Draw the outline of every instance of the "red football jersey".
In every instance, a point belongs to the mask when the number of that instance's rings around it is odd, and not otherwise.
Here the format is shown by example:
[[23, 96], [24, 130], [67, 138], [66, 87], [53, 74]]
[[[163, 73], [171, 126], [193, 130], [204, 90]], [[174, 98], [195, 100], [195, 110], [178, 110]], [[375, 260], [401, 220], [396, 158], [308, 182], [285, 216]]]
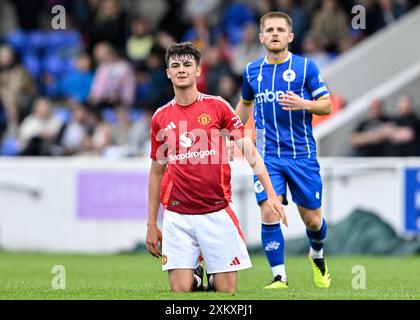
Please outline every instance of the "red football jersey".
[[200, 93], [196, 101], [187, 106], [180, 106], [173, 100], [156, 111], [151, 122], [151, 159], [156, 160], [163, 160], [168, 162], [168, 166], [161, 183], [161, 200], [164, 207], [171, 211], [188, 214], [202, 214], [219, 211], [227, 207], [231, 199], [231, 172], [226, 150], [226, 137], [232, 140], [244, 138], [244, 126], [228, 102], [220, 97], [207, 95]]

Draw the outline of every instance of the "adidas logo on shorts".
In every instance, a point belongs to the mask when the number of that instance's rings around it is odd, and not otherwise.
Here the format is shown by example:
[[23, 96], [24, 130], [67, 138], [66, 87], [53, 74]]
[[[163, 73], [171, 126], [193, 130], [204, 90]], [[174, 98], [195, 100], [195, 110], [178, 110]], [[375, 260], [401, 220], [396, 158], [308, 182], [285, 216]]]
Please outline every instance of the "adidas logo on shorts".
[[241, 264], [240, 263], [239, 259], [236, 257], [235, 257], [230, 264], [230, 266], [233, 266]]

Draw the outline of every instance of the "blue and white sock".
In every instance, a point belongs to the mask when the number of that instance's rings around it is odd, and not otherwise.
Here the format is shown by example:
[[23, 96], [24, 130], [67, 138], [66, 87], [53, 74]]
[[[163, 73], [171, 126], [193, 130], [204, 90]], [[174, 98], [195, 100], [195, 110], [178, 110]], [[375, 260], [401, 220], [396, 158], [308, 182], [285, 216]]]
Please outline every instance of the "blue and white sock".
[[327, 234], [327, 223], [325, 219], [323, 217], [321, 228], [317, 231], [312, 231], [306, 228], [306, 232], [309, 240], [310, 246], [310, 253], [311, 257], [315, 259], [318, 258], [323, 258], [323, 249]]
[[279, 275], [286, 280], [286, 273], [284, 263], [284, 239], [280, 225], [280, 223], [268, 225], [263, 223], [261, 229], [261, 233], [262, 245], [266, 256], [273, 273], [273, 276]]

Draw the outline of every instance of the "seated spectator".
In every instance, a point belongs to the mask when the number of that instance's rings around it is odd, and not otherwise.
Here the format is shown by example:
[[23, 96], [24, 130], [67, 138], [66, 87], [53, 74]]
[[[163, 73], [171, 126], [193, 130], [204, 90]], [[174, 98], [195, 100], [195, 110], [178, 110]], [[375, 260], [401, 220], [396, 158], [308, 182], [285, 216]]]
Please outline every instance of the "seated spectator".
[[49, 155], [50, 146], [58, 134], [62, 124], [60, 120], [51, 112], [51, 105], [49, 100], [43, 97], [39, 97], [34, 101], [32, 113], [24, 119], [19, 129], [19, 143], [21, 150], [21, 155], [28, 156], [38, 156]]
[[51, 154], [55, 156], [66, 156], [73, 155], [79, 153], [83, 151], [85, 146], [85, 141], [87, 134], [87, 112], [84, 106], [76, 103], [72, 110], [72, 114], [71, 119], [68, 123], [63, 124], [53, 146], [51, 148]]
[[357, 156], [371, 157], [380, 156], [386, 156], [389, 143], [390, 134], [393, 129], [391, 119], [383, 114], [383, 102], [379, 99], [375, 99], [370, 103], [369, 110], [369, 118], [363, 121], [358, 125], [351, 138], [351, 142], [354, 149], [354, 155]]
[[154, 42], [153, 36], [149, 31], [148, 25], [145, 20], [141, 18], [137, 18], [132, 22], [131, 27], [131, 35], [128, 39], [126, 45], [126, 52], [129, 59], [137, 65], [145, 60], [149, 54], [153, 46]]
[[145, 110], [143, 116], [137, 120], [133, 123], [130, 131], [129, 142], [129, 147], [128, 156], [147, 156], [150, 152], [150, 122], [153, 115], [154, 111], [150, 109]]
[[105, 42], [101, 42], [94, 47], [94, 56], [98, 66], [95, 72], [89, 96], [89, 103], [95, 108], [103, 109], [105, 107], [113, 106], [120, 104], [129, 107], [133, 104], [135, 96], [135, 77], [134, 72], [130, 64], [126, 61], [119, 57], [111, 45]]
[[389, 156], [420, 156], [420, 119], [414, 112], [412, 96], [404, 95], [397, 100], [397, 115], [393, 120], [395, 124], [395, 128], [392, 132], [391, 139], [391, 143], [389, 147]]
[[403, 6], [396, 1], [392, 0], [379, 0], [380, 13], [381, 13], [379, 21], [379, 25], [381, 28], [386, 26], [392, 23], [397, 19], [404, 14], [404, 10]]
[[[93, 17], [89, 25], [89, 35], [90, 39], [89, 44], [94, 45], [101, 42], [107, 42], [120, 49], [124, 49], [125, 45], [125, 19], [126, 15], [118, 0], [103, 0], [99, 1], [97, 10], [93, 12]], [[97, 1], [89, 1], [93, 3]]]
[[155, 46], [149, 56], [147, 57], [146, 62], [146, 72], [139, 71], [137, 75], [139, 80], [138, 84], [139, 102], [140, 105], [150, 108], [155, 108], [160, 105], [162, 105], [169, 101], [173, 91], [171, 83], [166, 74], [166, 67], [164, 59], [164, 52], [161, 47]]
[[320, 40], [318, 36], [312, 31], [310, 31], [305, 34], [303, 43], [302, 48], [303, 46], [303, 55], [311, 59], [320, 69], [330, 63], [332, 59], [328, 53], [320, 44]]
[[0, 48], [0, 103], [3, 105], [9, 126], [8, 131], [12, 136], [17, 134], [17, 128], [22, 119], [30, 113], [31, 102], [36, 92], [36, 86], [31, 76], [21, 64], [17, 62], [14, 50], [9, 45], [2, 45]]
[[336, 50], [337, 55], [340, 55], [345, 52], [352, 48], [357, 41], [358, 41], [359, 35], [355, 34], [354, 37], [353, 37], [348, 34], [349, 35], [345, 35], [339, 38], [336, 43], [337, 45]]
[[252, 7], [245, 3], [242, 3], [242, 1], [229, 1], [226, 5], [222, 17], [221, 23], [223, 30], [227, 35], [229, 42], [233, 45], [237, 44], [240, 41], [242, 28], [249, 23], [254, 22], [256, 14]]
[[170, 34], [164, 31], [157, 31], [155, 35], [154, 36], [155, 46], [161, 48], [165, 53], [167, 49], [168, 48], [175, 42], [176, 42], [175, 38]]
[[87, 102], [93, 78], [93, 73], [91, 69], [92, 65], [91, 60], [89, 55], [85, 53], [79, 53], [74, 60], [75, 69], [69, 73], [65, 73], [61, 79], [55, 80], [51, 78], [52, 83], [47, 86], [50, 97], [67, 100], [73, 100], [79, 103], [85, 103]]
[[360, 0], [360, 4], [364, 7], [366, 14], [366, 24], [364, 29], [361, 29], [361, 33], [362, 31], [365, 37], [366, 37], [371, 35], [383, 27], [383, 25], [382, 16], [379, 4], [374, 0]]
[[149, 100], [150, 92], [150, 75], [148, 71], [145, 66], [137, 69], [135, 74], [136, 76], [136, 103], [141, 104], [145, 103], [149, 103], [148, 98]]
[[109, 123], [105, 122], [99, 110], [95, 110], [88, 113], [89, 128], [90, 128], [84, 142], [84, 151], [80, 154], [85, 155], [103, 155], [104, 150], [110, 145], [111, 141], [111, 129]]
[[220, 79], [217, 89], [216, 95], [220, 96], [232, 105], [236, 105], [239, 100], [240, 94], [239, 96], [238, 86], [233, 77], [229, 74], [224, 74]]
[[111, 128], [111, 133], [112, 137], [111, 142], [113, 145], [117, 145], [124, 146], [128, 144], [129, 140], [130, 133], [132, 125], [130, 117], [129, 110], [125, 108], [119, 107], [116, 112], [117, 120], [115, 124]]
[[248, 63], [255, 60], [260, 57], [265, 56], [265, 49], [261, 44], [258, 37], [258, 28], [254, 23], [249, 23], [242, 29], [242, 36], [241, 40], [233, 49], [233, 58], [231, 61], [231, 67], [234, 74], [238, 77], [242, 77], [245, 68]]
[[306, 10], [300, 5], [296, 1], [290, 0], [276, 0], [275, 3], [276, 5], [276, 9], [284, 12], [288, 14], [292, 18], [293, 24], [294, 41], [290, 45], [290, 51], [297, 53], [301, 53], [302, 49], [303, 38], [305, 33], [310, 27], [310, 16]]
[[233, 53], [233, 46], [229, 41], [226, 34], [222, 33], [219, 33], [216, 38], [215, 40], [216, 40], [214, 45], [218, 48], [220, 54], [220, 58], [221, 58], [223, 62], [227, 62], [229, 65], [229, 69], [230, 67], [231, 62], [234, 58]]
[[210, 27], [207, 22], [206, 17], [199, 15], [191, 17], [191, 24], [192, 24], [191, 28], [187, 30], [181, 39], [182, 42], [188, 41], [193, 42], [195, 46], [203, 52], [213, 43], [216, 34], [215, 30]]
[[[230, 66], [227, 61], [223, 60], [222, 59], [221, 53], [218, 47], [214, 46], [208, 48], [208, 49], [204, 54], [202, 66], [202, 72], [200, 81], [203, 81], [204, 87], [202, 90], [208, 92], [208, 94], [216, 95], [218, 90], [219, 83], [222, 76], [230, 74]], [[197, 83], [200, 84], [200, 82]]]
[[130, 139], [130, 135], [132, 128], [132, 122], [130, 118], [130, 114], [129, 110], [125, 108], [119, 107], [116, 111], [117, 118], [116, 123], [111, 126], [111, 145], [107, 147], [104, 153], [105, 157], [119, 158], [123, 156], [128, 156], [130, 153], [130, 145], [129, 147]]
[[6, 133], [7, 125], [7, 120], [3, 105], [2, 104], [0, 100], [0, 146], [1, 146], [3, 139], [5, 131]]
[[218, 8], [220, 5], [221, 0], [184, 0], [185, 3], [184, 8], [184, 12], [187, 17], [192, 17], [200, 15], [201, 16], [210, 16], [213, 14], [221, 14], [218, 12]]
[[276, 9], [272, 0], [258, 0], [260, 1], [255, 1], [253, 4], [253, 9], [255, 13], [255, 15], [254, 22], [258, 24], [260, 20], [261, 17], [265, 14], [270, 11], [274, 11]]
[[319, 36], [321, 41], [321, 45], [329, 52], [335, 53], [337, 51], [338, 41], [343, 36], [347, 35], [349, 23], [348, 22], [348, 17], [346, 13], [339, 5], [336, 0], [323, 0], [321, 9], [315, 12], [312, 22], [311, 29]]
[[178, 28], [177, 22], [181, 20], [182, 16], [184, 0], [130, 0], [128, 1], [121, 1], [129, 5], [129, 13], [135, 15], [141, 15], [145, 19], [152, 30], [160, 29], [159, 27], [161, 20], [165, 19], [167, 15], [170, 16], [174, 19], [169, 22], [175, 22], [167, 27], [172, 28]]

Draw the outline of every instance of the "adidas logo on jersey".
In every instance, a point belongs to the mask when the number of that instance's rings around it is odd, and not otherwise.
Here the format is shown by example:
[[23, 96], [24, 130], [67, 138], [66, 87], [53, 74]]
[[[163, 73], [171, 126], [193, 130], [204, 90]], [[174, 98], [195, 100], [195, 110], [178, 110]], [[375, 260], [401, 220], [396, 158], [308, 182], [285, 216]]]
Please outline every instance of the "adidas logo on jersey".
[[281, 90], [275, 91], [270, 91], [267, 89], [263, 92], [261, 92], [256, 95], [256, 99], [257, 103], [262, 103], [273, 102], [278, 101], [281, 95], [285, 95], [285, 92]]
[[235, 256], [235, 257], [230, 264], [230, 266], [240, 265], [240, 263], [239, 259]]
[[168, 130], [175, 129], [176, 127], [176, 126], [172, 120], [165, 128], [164, 130], [166, 131]]

